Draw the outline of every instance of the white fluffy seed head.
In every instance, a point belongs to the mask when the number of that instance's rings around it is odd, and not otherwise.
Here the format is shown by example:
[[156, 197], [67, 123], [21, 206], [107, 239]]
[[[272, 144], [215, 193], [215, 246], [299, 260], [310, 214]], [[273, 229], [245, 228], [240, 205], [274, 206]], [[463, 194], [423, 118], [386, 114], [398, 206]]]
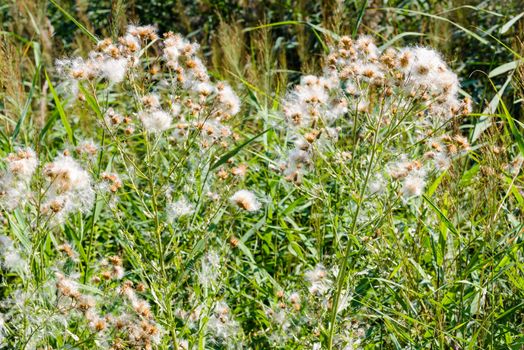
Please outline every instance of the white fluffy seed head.
[[218, 97], [224, 112], [229, 115], [232, 116], [236, 115], [240, 110], [240, 99], [229, 85], [223, 84], [218, 91]]
[[32, 149], [28, 148], [19, 149], [15, 152], [10, 154], [6, 157], [6, 161], [9, 172], [14, 176], [20, 179], [25, 180], [30, 180], [35, 170], [38, 165], [38, 160], [35, 153]]
[[46, 165], [44, 169], [44, 174], [50, 179], [52, 189], [58, 193], [63, 193], [69, 191], [81, 190], [90, 187], [91, 184], [89, 175], [73, 158], [66, 156], [58, 156], [53, 162]]
[[123, 81], [125, 77], [127, 70], [127, 63], [128, 65], [127, 59], [123, 58], [115, 59], [109, 58], [99, 63], [100, 75], [105, 78], [112, 83], [119, 83]]
[[61, 222], [66, 218], [67, 214], [76, 211], [86, 212], [91, 209], [94, 201], [94, 194], [89, 173], [83, 169], [74, 159], [68, 156], [58, 156], [53, 162], [46, 164], [43, 171], [49, 182], [49, 189], [47, 192], [46, 200], [43, 206], [43, 210], [50, 214], [54, 215], [55, 221]]
[[425, 183], [424, 177], [417, 174], [410, 174], [404, 179], [402, 189], [402, 194], [404, 198], [417, 197], [423, 194]]
[[174, 219], [192, 214], [194, 211], [194, 206], [190, 203], [185, 198], [181, 198], [175, 202], [171, 203], [168, 210], [173, 219]]
[[253, 192], [246, 190], [238, 190], [230, 199], [231, 203], [236, 206], [244, 210], [251, 212], [259, 210], [261, 206]]
[[141, 120], [145, 130], [152, 133], [159, 133], [164, 131], [170, 128], [172, 122], [172, 118], [167, 112], [160, 110], [155, 110], [151, 111], [143, 111], [139, 114], [140, 120]]
[[0, 177], [0, 203], [9, 209], [13, 209], [25, 202], [31, 197], [32, 193], [29, 185], [33, 175], [38, 165], [38, 160], [35, 152], [29, 148], [25, 148], [23, 149], [18, 149], [14, 152], [9, 154], [5, 159], [7, 171]]

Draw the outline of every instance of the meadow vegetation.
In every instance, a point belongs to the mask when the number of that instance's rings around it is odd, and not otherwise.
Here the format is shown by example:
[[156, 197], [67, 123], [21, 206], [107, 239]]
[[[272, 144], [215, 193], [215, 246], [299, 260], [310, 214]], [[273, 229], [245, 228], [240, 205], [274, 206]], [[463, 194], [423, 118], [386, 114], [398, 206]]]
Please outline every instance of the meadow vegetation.
[[524, 5], [519, 1], [414, 0], [292, 1], [114, 1], [3, 0], [0, 4], [0, 349], [520, 349], [524, 348], [524, 64]]

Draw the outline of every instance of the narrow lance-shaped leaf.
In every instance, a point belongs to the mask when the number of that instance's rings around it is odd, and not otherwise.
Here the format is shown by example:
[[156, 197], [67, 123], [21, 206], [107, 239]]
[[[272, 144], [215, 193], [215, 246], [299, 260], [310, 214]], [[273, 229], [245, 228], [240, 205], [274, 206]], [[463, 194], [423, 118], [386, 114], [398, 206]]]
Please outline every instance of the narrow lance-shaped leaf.
[[269, 128], [249, 139], [234, 149], [228, 152], [224, 155], [221, 158], [211, 165], [209, 171], [211, 171], [217, 168], [221, 165], [227, 162], [227, 160], [231, 158], [237, 154], [240, 150], [250, 143], [270, 130], [272, 128]]
[[55, 90], [53, 85], [47, 73], [48, 72], [45, 72], [45, 76], [47, 81], [55, 103], [56, 109], [57, 110], [65, 129], [68, 136], [69, 140], [72, 144], [76, 145], [76, 141], [70, 124], [68, 120], [59, 97]]
[[61, 12], [71, 21], [85, 34], [90, 38], [93, 42], [98, 43], [99, 39], [79, 22], [68, 12], [63, 8], [54, 0], [49, 0], [52, 5], [53, 5]]
[[15, 141], [28, 114], [29, 110], [36, 86], [41, 69], [41, 65], [38, 65], [38, 66], [33, 77], [32, 84], [30, 89], [29, 94], [21, 114], [11, 137], [12, 141]]

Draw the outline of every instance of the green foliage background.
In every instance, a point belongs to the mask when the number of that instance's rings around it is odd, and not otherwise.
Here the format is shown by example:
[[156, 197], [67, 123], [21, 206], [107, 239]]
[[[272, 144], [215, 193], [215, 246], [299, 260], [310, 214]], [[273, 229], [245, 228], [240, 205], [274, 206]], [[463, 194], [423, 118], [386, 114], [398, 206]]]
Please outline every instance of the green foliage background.
[[[461, 79], [463, 94], [473, 97], [476, 112], [460, 125], [452, 126], [473, 138], [476, 128], [486, 130], [478, 144], [498, 145], [503, 152], [484, 154], [476, 149], [460, 163], [455, 172], [437, 179], [430, 185], [437, 198], [428, 197], [419, 216], [407, 212], [391, 213], [393, 224], [382, 231], [370, 229], [360, 234], [381, 241], [382, 249], [371, 253], [357, 236], [349, 258], [352, 271], [369, 271], [351, 282], [356, 297], [351, 306], [356, 313], [388, 316], [376, 317], [370, 324], [382, 334], [367, 348], [490, 348], [519, 349], [524, 346], [524, 289], [522, 176], [515, 178], [514, 183], [494, 180], [493, 169], [500, 171], [509, 160], [524, 152], [522, 141], [523, 127], [524, 71], [521, 64], [524, 50], [524, 3], [520, 0], [486, 1], [448, 0], [359, 1], [179, 1], [173, 0], [55, 1], [87, 30], [99, 38], [120, 36], [128, 24], [154, 24], [161, 32], [179, 32], [200, 43], [212, 75], [227, 80], [242, 93], [246, 103], [244, 118], [236, 126], [245, 141], [267, 129], [253, 115], [272, 112], [288, 88], [297, 82], [301, 74], [320, 72], [323, 52], [333, 43], [333, 34], [370, 34], [381, 45], [429, 45], [440, 51]], [[255, 302], [245, 295], [268, 298], [275, 292], [264, 281], [268, 279], [298, 281], [295, 267], [310, 265], [326, 256], [334, 262], [343, 254], [330, 248], [333, 238], [330, 234], [349, 220], [346, 216], [328, 216], [328, 207], [338, 214], [351, 205], [351, 198], [339, 198], [341, 173], [319, 173], [316, 181], [326, 186], [327, 193], [315, 194], [313, 182], [301, 192], [281, 186], [279, 178], [266, 168], [272, 155], [267, 149], [268, 144], [277, 143], [277, 135], [271, 131], [263, 135], [260, 140], [239, 149], [239, 157], [248, 160], [255, 171], [245, 184], [281, 200], [272, 202], [263, 216], [231, 219], [229, 223], [213, 222], [208, 229], [212, 239], [219, 241], [222, 233], [238, 235], [246, 244], [235, 258], [238, 275], [231, 277], [228, 291], [239, 298], [238, 308], [245, 329], [264, 328], [263, 316], [247, 312]], [[56, 77], [54, 63], [57, 58], [85, 54], [95, 46], [88, 36], [51, 2], [40, 0], [3, 0], [0, 5], [2, 47], [0, 61], [0, 145], [3, 157], [13, 147], [14, 139], [26, 143], [36, 143], [39, 151], [49, 157], [79, 134], [90, 135], [89, 113], [85, 112], [65, 131], [48, 124], [50, 120], [67, 120], [56, 107], [61, 103], [49, 89]], [[189, 272], [209, 242], [185, 232], [180, 246], [193, 254], [183, 261], [174, 255], [166, 257], [166, 262]], [[97, 239], [93, 249], [122, 254], [121, 244], [110, 233], [118, 224], [108, 220], [105, 226], [96, 227]], [[125, 225], [128, 232], [140, 232], [142, 215], [134, 197], [124, 204], [136, 217]], [[452, 266], [442, 266], [445, 253], [449, 246], [460, 247]], [[1, 275], [0, 294], [7, 295], [15, 276]], [[252, 348], [268, 348], [268, 344], [256, 334], [248, 334]], [[165, 284], [174, 295], [186, 276], [182, 274]], [[74, 229], [66, 225], [63, 233], [69, 240], [83, 242]], [[481, 298], [488, 291], [489, 314], [478, 313]], [[398, 267], [383, 282], [379, 273], [397, 263]], [[125, 251], [137, 271], [142, 263], [136, 255]], [[411, 303], [427, 306], [430, 311], [418, 315]], [[420, 218], [438, 218], [435, 227], [425, 226]], [[495, 122], [488, 123], [481, 113], [489, 108]], [[143, 255], [155, 257], [154, 247], [146, 246]], [[82, 222], [74, 218], [71, 227], [84, 227]], [[476, 328], [466, 329], [468, 322], [476, 323]], [[410, 230], [420, 234], [413, 238]], [[449, 282], [447, 272], [455, 279]]]

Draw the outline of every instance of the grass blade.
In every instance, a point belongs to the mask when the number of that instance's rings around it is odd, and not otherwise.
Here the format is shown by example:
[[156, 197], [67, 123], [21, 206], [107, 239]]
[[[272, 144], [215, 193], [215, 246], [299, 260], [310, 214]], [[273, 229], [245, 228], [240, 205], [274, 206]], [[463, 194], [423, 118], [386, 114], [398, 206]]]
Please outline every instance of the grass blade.
[[210, 166], [209, 172], [213, 171], [214, 170], [220, 166], [225, 163], [231, 158], [237, 154], [240, 150], [252, 142], [259, 137], [263, 135], [268, 132], [272, 128], [269, 128], [249, 139], [237, 147], [232, 150], [228, 152], [217, 160], [217, 161]]
[[71, 21], [85, 34], [95, 43], [98, 43], [99, 39], [84, 26], [79, 22], [68, 12], [63, 8], [54, 0], [49, 0], [52, 5], [53, 5], [63, 14]]
[[488, 77], [491, 78], [502, 74], [515, 69], [518, 67], [520, 60], [514, 60], [516, 61], [509, 62], [501, 65], [495, 68], [489, 73]]
[[503, 34], [507, 32], [518, 20], [524, 16], [524, 12], [521, 12], [521, 13], [513, 17], [512, 19], [502, 26], [499, 32], [501, 34]]
[[55, 103], [56, 110], [57, 110], [65, 129], [68, 136], [69, 140], [72, 144], [76, 145], [76, 141], [70, 124], [69, 123], [61, 102], [59, 97], [55, 90], [53, 85], [47, 73], [48, 72], [45, 72], [45, 76], [47, 81]]
[[357, 20], [355, 24], [355, 26], [352, 33], [353, 38], [355, 38], [358, 32], [358, 29], [361, 23], [367, 8], [368, 4], [368, 0], [364, 0], [358, 14]]
[[453, 234], [458, 235], [458, 231], [453, 224], [441, 210], [440, 210], [424, 193], [423, 198], [437, 214], [444, 223], [446, 226]]
[[33, 77], [32, 84], [29, 93], [29, 95], [24, 106], [24, 108], [20, 117], [16, 125], [12, 135], [12, 141], [15, 141], [28, 114], [31, 103], [39, 76], [40, 74], [41, 69], [41, 65], [38, 65], [38, 66]]
[[53, 126], [56, 121], [58, 117], [58, 113], [59, 112], [55, 111], [48, 120], [42, 129], [39, 136], [39, 141], [40, 143], [43, 139], [48, 130]]
[[518, 129], [515, 123], [513, 118], [510, 114], [509, 111], [506, 106], [502, 99], [500, 99], [500, 105], [502, 108], [504, 113], [503, 115], [507, 121], [511, 132], [516, 142], [521, 154], [524, 155], [524, 139], [521, 132]]
[[407, 13], [416, 15], [429, 17], [435, 19], [449, 23], [456, 27], [477, 40], [481, 43], [486, 45], [489, 43], [487, 39], [483, 38], [477, 34], [470, 30], [444, 17], [432, 14], [422, 12], [418, 11], [405, 9], [390, 8], [386, 8], [384, 10], [397, 12], [403, 14]]

